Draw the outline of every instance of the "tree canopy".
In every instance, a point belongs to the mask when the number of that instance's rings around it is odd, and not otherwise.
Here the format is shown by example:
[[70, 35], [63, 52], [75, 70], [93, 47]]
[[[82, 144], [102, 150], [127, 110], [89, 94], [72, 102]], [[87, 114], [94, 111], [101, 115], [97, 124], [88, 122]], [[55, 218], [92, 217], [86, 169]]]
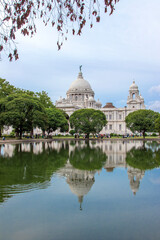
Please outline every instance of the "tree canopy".
[[49, 133], [59, 128], [62, 132], [64, 131], [68, 131], [68, 115], [63, 111], [56, 108], [53, 104], [48, 94], [44, 91], [40, 92], [35, 92], [27, 90], [17, 88], [10, 84], [4, 79], [0, 79], [0, 137], [1, 135], [1, 129], [5, 126], [12, 126], [15, 130], [16, 134], [21, 138], [23, 132], [30, 131], [33, 135], [33, 128], [37, 127], [41, 128], [44, 132], [45, 130]]
[[154, 132], [155, 130], [155, 121], [157, 118], [159, 114], [160, 113], [155, 112], [151, 110], [138, 110], [136, 111], [131, 113], [126, 117], [125, 121], [127, 126], [132, 132], [136, 132], [136, 131], [143, 134], [143, 137], [145, 137], [145, 133], [148, 132]]
[[102, 168], [106, 162], [107, 158], [106, 154], [99, 148], [92, 148], [88, 146], [84, 146], [86, 147], [76, 147], [70, 154], [69, 160], [73, 167], [74, 167], [81, 170], [98, 170]]
[[159, 134], [160, 136], [160, 113], [158, 117], [155, 121], [155, 127], [157, 131]]
[[46, 122], [47, 122], [45, 109], [43, 105], [40, 102], [38, 98], [34, 97], [31, 96], [25, 93], [15, 93], [17, 94], [12, 94], [7, 97], [7, 98], [3, 100], [3, 104], [0, 105], [4, 105], [4, 110], [1, 114], [1, 118], [4, 121], [5, 125], [12, 126], [14, 127], [17, 134], [18, 134], [20, 138], [22, 137], [22, 133], [25, 131], [32, 131], [34, 126], [35, 127], [45, 128]]
[[14, 93], [16, 92], [16, 88], [12, 85], [8, 84], [10, 83], [8, 82], [4, 79], [0, 78], [0, 138], [1, 136], [1, 131], [2, 127], [6, 124], [5, 123], [3, 116], [2, 115], [4, 114], [2, 114], [5, 110], [5, 100], [9, 95]]
[[13, 93], [16, 91], [16, 88], [4, 79], [0, 78], [0, 99], [4, 98]]
[[60, 131], [63, 132], [68, 131], [69, 127], [69, 126], [68, 122], [65, 116], [63, 111], [59, 109], [55, 108], [46, 108], [47, 121], [46, 130], [48, 133], [48, 134], [54, 131], [59, 128], [60, 128]]
[[45, 108], [53, 108], [54, 107], [53, 103], [48, 95], [45, 91], [41, 91], [43, 92], [36, 92], [36, 94], [35, 94], [39, 99], [41, 103], [42, 103]]
[[81, 133], [80, 132], [87, 134], [87, 138], [89, 138], [89, 134], [91, 133], [94, 134], [99, 133], [102, 129], [107, 123], [106, 117], [103, 112], [99, 110], [89, 109], [82, 109], [75, 111], [70, 117], [70, 122], [71, 128], [74, 128], [77, 133]]
[[105, 14], [110, 8], [110, 16], [114, 10], [114, 5], [120, 0], [104, 0], [103, 4], [98, 0], [88, 0], [90, 1], [82, 0], [62, 0], [64, 1], [56, 0], [32, 0], [34, 1], [26, 0], [1, 0], [0, 3], [0, 51], [5, 50], [8, 54], [10, 61], [14, 58], [16, 61], [18, 58], [18, 53], [16, 45], [16, 35], [17, 31], [21, 32], [25, 36], [33, 36], [36, 32], [36, 24], [35, 20], [40, 19], [46, 26], [49, 22], [52, 27], [56, 28], [59, 34], [59, 38], [57, 42], [58, 49], [60, 49], [63, 43], [63, 41], [67, 39], [68, 32], [70, 32], [74, 35], [81, 35], [83, 29], [87, 22], [89, 22], [91, 29], [95, 21], [100, 23], [100, 7], [104, 10]]

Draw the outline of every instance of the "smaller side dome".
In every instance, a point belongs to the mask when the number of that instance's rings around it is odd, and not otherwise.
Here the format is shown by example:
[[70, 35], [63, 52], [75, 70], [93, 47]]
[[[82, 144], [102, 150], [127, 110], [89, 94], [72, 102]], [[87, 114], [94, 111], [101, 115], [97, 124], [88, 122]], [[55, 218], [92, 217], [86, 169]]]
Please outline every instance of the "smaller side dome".
[[93, 97], [91, 95], [88, 100], [88, 101], [92, 102], [95, 101]]
[[143, 99], [142, 95], [140, 93], [140, 99]]
[[131, 86], [130, 85], [130, 90], [138, 90], [138, 86], [134, 83], [136, 82], [134, 80]]
[[102, 104], [98, 98], [98, 101], [96, 103], [97, 106], [102, 106]]
[[61, 97], [55, 102], [60, 103], [62, 102], [62, 97]]

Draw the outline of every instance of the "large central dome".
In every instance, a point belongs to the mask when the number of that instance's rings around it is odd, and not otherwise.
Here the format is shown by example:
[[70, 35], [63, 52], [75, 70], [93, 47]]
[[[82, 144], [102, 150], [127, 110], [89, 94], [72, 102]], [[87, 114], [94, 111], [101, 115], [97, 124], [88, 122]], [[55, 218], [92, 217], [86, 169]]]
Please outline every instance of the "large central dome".
[[88, 81], [84, 80], [83, 75], [82, 77], [82, 72], [79, 72], [77, 79], [73, 82], [72, 83], [67, 93], [74, 92], [80, 93], [83, 92], [92, 92], [93, 94], [93, 91]]

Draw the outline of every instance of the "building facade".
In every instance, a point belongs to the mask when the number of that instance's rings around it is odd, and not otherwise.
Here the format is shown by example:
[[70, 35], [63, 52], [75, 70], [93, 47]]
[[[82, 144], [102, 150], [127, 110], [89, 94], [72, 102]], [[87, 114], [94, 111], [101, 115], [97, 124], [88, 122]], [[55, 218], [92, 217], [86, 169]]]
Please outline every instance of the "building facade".
[[[139, 94], [139, 90], [137, 85], [133, 82], [129, 89], [129, 95], [127, 99], [127, 106], [120, 108], [116, 108], [111, 102], [102, 107], [102, 103], [98, 100], [97, 102], [95, 99], [95, 94], [90, 85], [88, 81], [84, 79], [81, 71], [80, 71], [76, 80], [72, 82], [70, 87], [66, 94], [67, 97], [65, 98], [60, 97], [60, 99], [56, 101], [55, 105], [58, 108], [65, 111], [69, 116], [75, 111], [79, 109], [90, 108], [102, 111], [105, 115], [107, 120], [107, 125], [102, 129], [101, 134], [109, 134], [113, 133], [123, 135], [129, 134], [132, 132], [126, 128], [125, 117], [131, 112], [141, 109], [145, 109], [144, 101], [143, 97]], [[3, 133], [8, 135], [12, 132], [13, 128], [10, 126], [4, 126]], [[34, 134], [42, 134], [42, 130], [38, 128], [34, 128]], [[60, 130], [56, 130], [53, 134], [58, 134]]]
[[106, 105], [102, 107], [102, 105], [100, 101], [96, 101], [94, 97], [95, 95], [94, 91], [93, 91], [89, 82], [84, 79], [81, 71], [80, 71], [76, 80], [72, 82], [72, 83], [69, 89], [66, 94], [68, 96], [65, 98], [60, 97], [60, 99], [56, 101], [56, 107], [65, 111], [69, 116], [75, 111], [79, 109], [90, 108], [100, 110], [105, 114], [108, 124], [102, 129], [101, 133], [104, 134], [109, 134], [113, 133], [120, 134], [125, 135], [123, 134], [131, 133], [129, 129], [126, 128], [125, 119], [126, 116], [131, 112], [141, 109], [145, 109], [144, 101], [143, 97], [139, 94], [139, 90], [137, 85], [136, 85], [134, 80], [133, 82], [129, 89], [129, 95], [127, 100], [127, 104], [128, 105], [123, 108], [117, 108], [111, 103], [106, 103]]

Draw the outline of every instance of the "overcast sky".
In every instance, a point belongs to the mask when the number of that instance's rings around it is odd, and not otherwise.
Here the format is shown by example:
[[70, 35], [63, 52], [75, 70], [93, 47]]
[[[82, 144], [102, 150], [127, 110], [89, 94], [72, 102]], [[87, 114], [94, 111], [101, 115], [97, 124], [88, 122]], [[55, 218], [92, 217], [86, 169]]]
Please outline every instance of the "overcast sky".
[[82, 65], [82, 70], [84, 78], [90, 83], [95, 93], [95, 100], [99, 98], [103, 106], [107, 102], [112, 102], [117, 107], [125, 107], [129, 88], [134, 79], [139, 88], [140, 92], [144, 98], [146, 107], [160, 112], [160, 0], [155, 0], [151, 1], [147, 0], [120, 0], [113, 15], [109, 16], [101, 13], [101, 23], [96, 23], [92, 29], [86, 26], [81, 37], [68, 35], [68, 40], [64, 42], [62, 49], [58, 52], [56, 43], [58, 37], [56, 31], [49, 26], [45, 27], [41, 23], [37, 23], [37, 34], [32, 38], [24, 37], [19, 34], [17, 37], [19, 56], [19, 60], [15, 62], [9, 62], [5, 55], [1, 55], [0, 68], [0, 77], [5, 79], [17, 87], [37, 91], [46, 90], [54, 103], [60, 96], [64, 97], [71, 84], [77, 77], [79, 70], [79, 66]]

